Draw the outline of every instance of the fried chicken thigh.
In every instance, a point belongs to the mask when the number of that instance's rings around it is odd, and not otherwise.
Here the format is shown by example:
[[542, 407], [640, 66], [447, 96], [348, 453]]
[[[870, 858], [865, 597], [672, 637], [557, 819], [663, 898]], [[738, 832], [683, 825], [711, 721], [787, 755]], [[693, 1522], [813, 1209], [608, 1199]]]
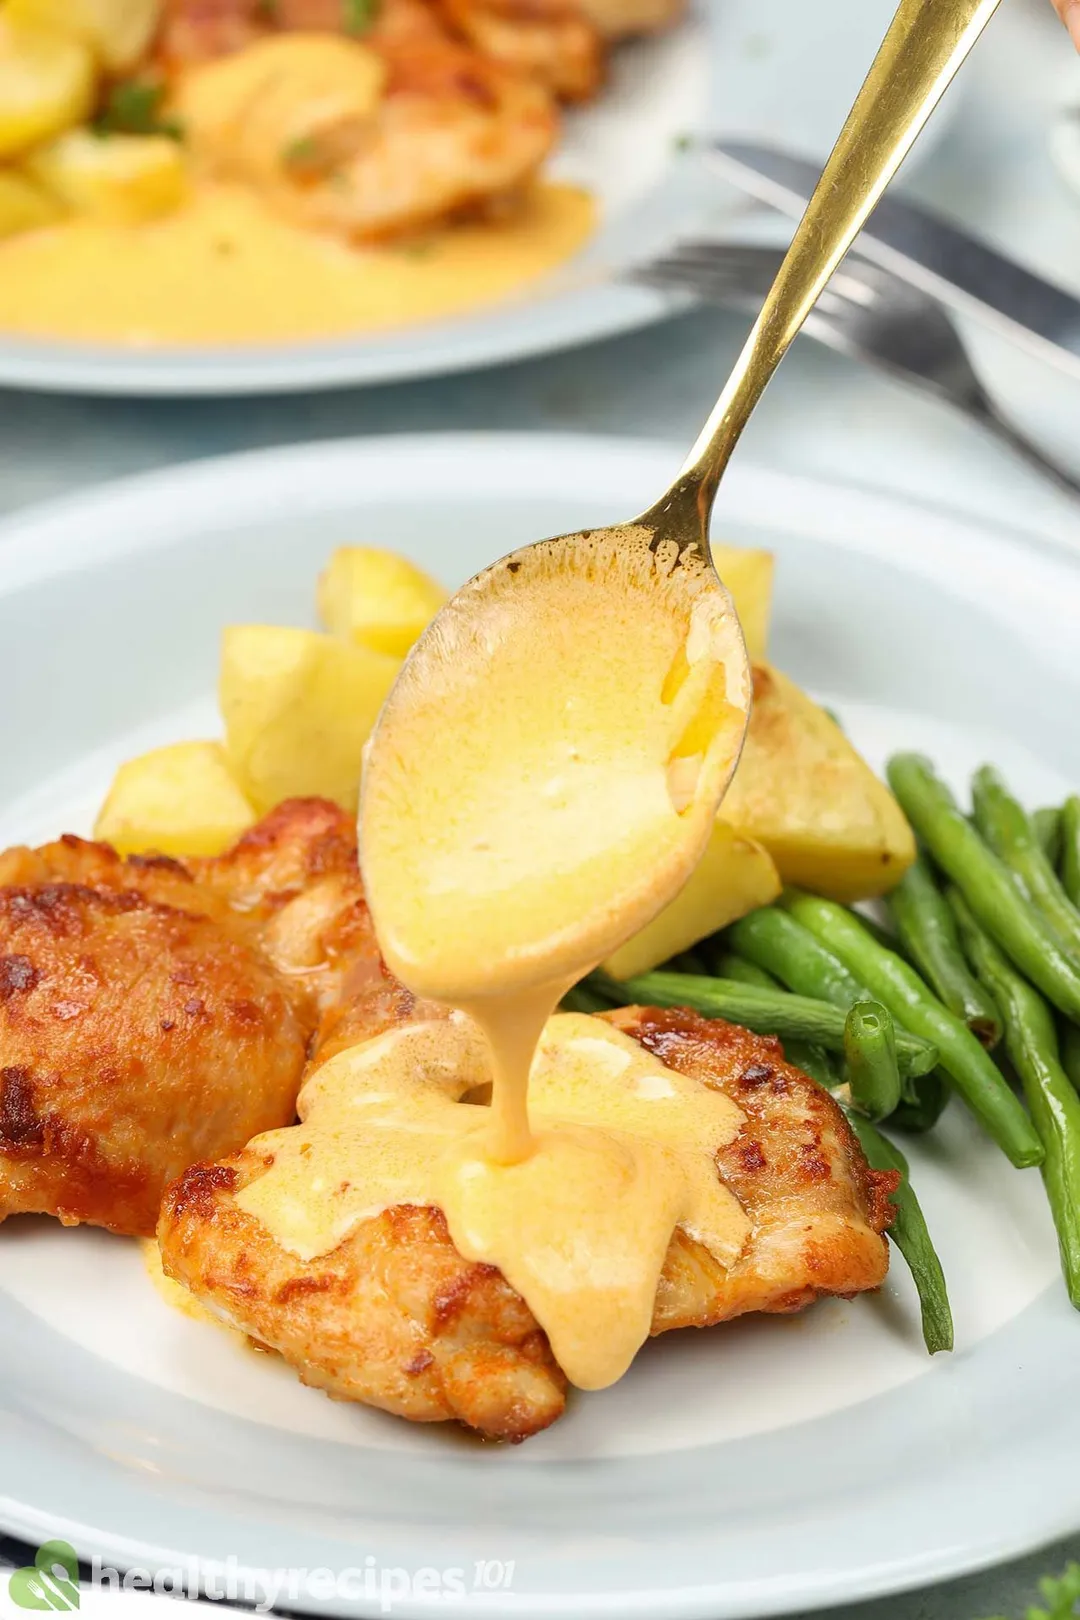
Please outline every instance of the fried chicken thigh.
[[[161, 59], [171, 78], [173, 102], [197, 157], [209, 171], [250, 185], [275, 209], [301, 225], [360, 242], [388, 237], [456, 216], [500, 209], [531, 180], [557, 139], [559, 114], [542, 77], [480, 52], [445, 26], [445, 13], [418, 0], [382, 0], [360, 32], [350, 31], [348, 6], [284, 0], [273, 14], [247, 0], [226, 0], [208, 7], [194, 0], [173, 0], [159, 44]], [[377, 92], [371, 93], [372, 73], [382, 80]]]
[[608, 43], [645, 34], [657, 33], [677, 23], [685, 11], [685, 0], [583, 0], [582, 9], [603, 40]]
[[345, 813], [321, 801], [297, 801], [281, 806], [220, 859], [184, 862], [158, 857], [121, 859], [109, 846], [68, 837], [38, 850], [13, 849], [0, 856], [0, 1219], [19, 1212], [52, 1213], [68, 1224], [90, 1222], [122, 1233], [152, 1235], [164, 1185], [194, 1161], [235, 1150], [257, 1133], [290, 1123], [310, 1041], [322, 1023], [330, 1024], [346, 978], [358, 986], [379, 969], [356, 869], [355, 833]]
[[[452, 38], [535, 81], [563, 99], [581, 101], [596, 92], [602, 76], [601, 36], [580, 0], [379, 0], [356, 37], [378, 49], [385, 46], [414, 48]], [[291, 31], [349, 33], [351, 13], [347, 0], [277, 0], [273, 10], [255, 0], [168, 0], [159, 45], [161, 58], [172, 70], [233, 52], [273, 33]]]
[[[491, 1437], [518, 1441], [550, 1425], [564, 1410], [566, 1380], [529, 1308], [493, 1266], [467, 1262], [456, 1252], [440, 1210], [402, 1205], [361, 1223], [329, 1254], [305, 1263], [285, 1249], [236, 1198], [268, 1166], [257, 1142], [221, 1162], [194, 1166], [166, 1191], [158, 1231], [166, 1270], [221, 1316], [280, 1352], [306, 1382], [340, 1399], [365, 1402], [416, 1421], [457, 1420]], [[652, 1331], [710, 1325], [750, 1311], [795, 1312], [823, 1295], [850, 1295], [880, 1285], [888, 1266], [884, 1232], [895, 1178], [870, 1171], [842, 1114], [831, 1098], [784, 1060], [779, 1042], [690, 1012], [634, 1008], [610, 1015], [611, 1021], [661, 1058], [665, 1064], [726, 1093], [745, 1114], [745, 1125], [716, 1157], [717, 1170], [751, 1218], [751, 1235], [736, 1264], [727, 1269], [680, 1229], [672, 1239], [658, 1290]], [[359, 996], [314, 1063], [403, 1023], [440, 1016], [438, 1009], [419, 1004], [386, 974]]]
[[600, 34], [580, 0], [437, 0], [438, 10], [452, 31], [481, 53], [543, 85], [562, 100], [576, 102], [588, 100], [598, 91], [604, 74], [603, 47]]

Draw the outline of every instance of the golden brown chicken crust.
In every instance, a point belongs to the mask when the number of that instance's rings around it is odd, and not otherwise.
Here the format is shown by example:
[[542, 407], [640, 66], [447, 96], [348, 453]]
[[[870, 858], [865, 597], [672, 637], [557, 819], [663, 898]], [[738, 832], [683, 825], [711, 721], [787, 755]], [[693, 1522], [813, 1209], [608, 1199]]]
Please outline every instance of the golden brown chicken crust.
[[[603, 67], [600, 34], [578, 0], [380, 0], [359, 38], [374, 49], [416, 49], [454, 36], [480, 54], [544, 85], [558, 96], [577, 101], [593, 95], [601, 82]], [[272, 33], [289, 31], [349, 33], [349, 9], [343, 0], [276, 0], [272, 8], [255, 0], [167, 0], [157, 47], [159, 57], [171, 71], [233, 53]]]
[[36, 850], [17, 848], [0, 855], [0, 1219], [19, 1212], [52, 1213], [65, 1222], [87, 1221], [124, 1233], [153, 1234], [163, 1187], [192, 1162], [236, 1150], [254, 1135], [290, 1123], [308, 1049], [322, 1022], [333, 1024], [342, 987], [370, 1002], [367, 986], [382, 975], [357, 868], [355, 829], [348, 814], [323, 800], [293, 800], [279, 807], [221, 858], [184, 862], [161, 856], [121, 857], [109, 846], [68, 836]]
[[0, 1219], [19, 1212], [53, 1213], [67, 1223], [89, 1221], [125, 1233], [152, 1234], [163, 1186], [193, 1160], [292, 1118], [305, 1049], [304, 1031], [271, 966], [208, 918], [155, 903], [138, 893], [55, 883], [0, 892]]
[[595, 95], [603, 81], [604, 65], [601, 37], [578, 0], [436, 0], [437, 9], [449, 28], [478, 52], [543, 85], [562, 100], [582, 103]]
[[159, 904], [210, 917], [229, 934], [259, 949], [283, 975], [283, 984], [309, 1024], [337, 1004], [345, 977], [362, 960], [377, 969], [379, 956], [359, 877], [355, 819], [337, 805], [320, 797], [284, 800], [219, 857], [184, 859], [152, 854], [121, 856], [109, 845], [68, 834], [35, 850], [19, 845], [0, 854], [0, 888], [65, 882], [123, 892], [134, 891]]
[[[233, 53], [275, 33], [296, 31], [351, 34], [349, 8], [343, 0], [232, 0], [166, 0], [154, 48], [155, 59], [171, 73]], [[445, 36], [437, 16], [426, 0], [384, 0], [370, 8], [370, 21], [358, 37], [369, 43], [413, 44]]]
[[[549, 1425], [562, 1410], [564, 1384], [536, 1321], [498, 1273], [458, 1258], [439, 1212], [398, 1208], [360, 1225], [329, 1256], [304, 1264], [276, 1243], [261, 1223], [238, 1208], [233, 1195], [265, 1167], [252, 1147], [220, 1166], [197, 1166], [166, 1192], [158, 1234], [166, 1271], [238, 1326], [282, 1353], [304, 1380], [341, 1399], [358, 1399], [419, 1422], [453, 1417], [489, 1436], [518, 1440]], [[728, 1270], [681, 1231], [672, 1239], [657, 1297], [652, 1332], [712, 1324], [749, 1311], [790, 1312], [828, 1294], [850, 1295], [881, 1284], [889, 1261], [883, 1237], [895, 1178], [870, 1171], [836, 1103], [784, 1059], [778, 1041], [688, 1012], [629, 1008], [609, 1017], [672, 1067], [725, 1091], [744, 1112], [747, 1123], [717, 1158], [718, 1171], [752, 1217], [751, 1237], [737, 1263]], [[397, 1024], [435, 1015], [384, 973], [330, 1039], [317, 1061]], [[453, 1280], [453, 1337], [446, 1341], [441, 1302]], [[462, 1334], [476, 1378], [459, 1377]], [[287, 1313], [279, 1309], [281, 1290], [292, 1281]]]
[[219, 857], [189, 860], [186, 865], [200, 890], [227, 904], [234, 921], [254, 934], [261, 949], [297, 995], [307, 998], [319, 1023], [337, 1018], [344, 997], [347, 1005], [381, 973], [381, 961], [359, 875], [355, 818], [330, 801], [315, 797], [283, 801]]
[[[289, 163], [265, 192], [270, 200], [299, 224], [359, 242], [385, 239], [451, 219], [503, 210], [531, 182], [556, 142], [559, 124], [557, 109], [543, 86], [448, 38], [405, 42], [365, 40], [383, 59], [387, 75], [383, 96], [369, 121], [325, 130], [313, 138], [302, 169]], [[258, 184], [266, 162], [261, 153], [249, 165], [242, 147], [225, 138], [205, 151], [227, 171]]]
[[675, 25], [685, 13], [687, 0], [582, 0], [582, 10], [607, 44], [642, 35], [656, 33]]
[[626, 1008], [608, 1017], [674, 1071], [698, 1077], [730, 1098], [747, 1119], [734, 1140], [717, 1153], [717, 1170], [752, 1220], [752, 1238], [735, 1266], [726, 1269], [683, 1233], [675, 1233], [658, 1293], [653, 1333], [685, 1326], [706, 1326], [749, 1312], [796, 1312], [823, 1295], [848, 1296], [880, 1286], [887, 1272], [888, 1251], [880, 1235], [891, 1221], [890, 1195], [899, 1183], [896, 1174], [871, 1171], [840, 1108], [821, 1088], [784, 1060], [781, 1041], [683, 1009]]
[[[541, 78], [478, 51], [446, 28], [444, 12], [419, 0], [381, 0], [356, 41], [381, 58], [386, 76], [381, 97], [369, 116], [329, 117], [322, 98], [305, 90], [301, 102], [290, 103], [288, 125], [273, 135], [261, 123], [253, 136], [246, 88], [228, 114], [215, 96], [213, 116], [208, 119], [191, 70], [270, 35], [296, 30], [352, 35], [346, 5], [322, 0], [281, 0], [271, 11], [252, 0], [171, 0], [158, 40], [158, 60], [171, 79], [175, 105], [196, 156], [210, 169], [256, 187], [273, 206], [302, 225], [358, 241], [381, 239], [462, 215], [504, 208], [534, 176], [558, 137], [558, 111]], [[298, 118], [309, 113], [313, 123], [298, 144]]]
[[296, 1368], [302, 1381], [342, 1400], [361, 1401], [420, 1423], [456, 1418], [489, 1436], [517, 1441], [555, 1421], [563, 1409], [566, 1383], [532, 1314], [495, 1268], [463, 1261], [450, 1240], [440, 1211], [403, 1205], [361, 1224], [329, 1255], [305, 1264], [270, 1240], [260, 1223], [237, 1206], [235, 1197], [264, 1167], [258, 1155], [248, 1149], [221, 1164], [194, 1166], [166, 1191], [160, 1229], [166, 1271], [227, 1319], [277, 1351]]

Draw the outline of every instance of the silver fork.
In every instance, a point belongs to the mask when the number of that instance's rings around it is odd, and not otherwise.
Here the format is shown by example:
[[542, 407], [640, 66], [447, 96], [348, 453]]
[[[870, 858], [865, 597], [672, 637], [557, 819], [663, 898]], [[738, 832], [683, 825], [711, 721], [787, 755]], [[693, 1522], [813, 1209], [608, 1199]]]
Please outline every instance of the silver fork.
[[[932, 297], [909, 286], [877, 266], [850, 254], [834, 275], [805, 324], [806, 333], [829, 348], [872, 365], [955, 406], [1069, 494], [1080, 495], [1080, 480], [1037, 446], [1001, 412], [977, 376], [962, 341], [948, 314]], [[757, 311], [783, 257], [779, 249], [702, 240], [680, 243], [668, 253], [627, 271], [627, 278], [654, 288], [692, 294], [703, 302]]]

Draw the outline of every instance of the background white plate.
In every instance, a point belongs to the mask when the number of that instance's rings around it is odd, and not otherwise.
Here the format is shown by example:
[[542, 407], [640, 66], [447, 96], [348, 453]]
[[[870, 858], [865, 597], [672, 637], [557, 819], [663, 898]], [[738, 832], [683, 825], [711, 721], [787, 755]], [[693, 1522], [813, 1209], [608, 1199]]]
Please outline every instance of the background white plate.
[[[691, 132], [757, 133], [821, 156], [828, 152], [892, 15], [894, 0], [828, 0], [823, 8], [792, 0], [697, 0], [697, 7], [680, 27], [666, 36], [625, 46], [615, 54], [611, 82], [595, 105], [567, 116], [567, 134], [551, 172], [588, 187], [598, 199], [602, 226], [585, 251], [560, 271], [502, 303], [456, 318], [380, 333], [293, 344], [156, 349], [19, 339], [0, 334], [0, 385], [99, 393], [164, 395], [286, 392], [440, 374], [533, 355], [638, 327], [670, 313], [670, 302], [650, 290], [617, 284], [612, 278], [632, 259], [644, 257], [685, 230], [728, 218], [736, 197], [676, 150], [679, 138]], [[939, 112], [917, 149], [923, 154], [944, 125]]]
[[[616, 1389], [575, 1400], [564, 1422], [517, 1450], [472, 1445], [444, 1427], [419, 1429], [301, 1388], [281, 1365], [169, 1310], [149, 1288], [135, 1246], [99, 1233], [18, 1219], [0, 1231], [0, 1450], [7, 1459], [0, 1525], [33, 1541], [64, 1534], [84, 1556], [150, 1566], [198, 1557], [204, 1567], [349, 1566], [455, 1567], [514, 1560], [513, 1591], [469, 1593], [464, 1613], [623, 1620], [735, 1620], [897, 1590], [989, 1563], [1080, 1526], [1080, 1326], [1058, 1279], [1054, 1238], [1036, 1174], [1012, 1172], [955, 1106], [938, 1132], [912, 1150], [915, 1175], [952, 1284], [958, 1353], [929, 1362], [921, 1349], [912, 1289], [900, 1266], [879, 1297], [657, 1341]], [[88, 828], [115, 763], [139, 747], [211, 730], [218, 632], [230, 619], [309, 623], [316, 571], [333, 544], [353, 539], [399, 547], [451, 584], [526, 539], [629, 515], [654, 498], [678, 463], [674, 450], [633, 441], [463, 436], [337, 444], [236, 458], [146, 478], [34, 512], [0, 529], [0, 843]], [[875, 764], [896, 746], [926, 746], [959, 785], [979, 759], [995, 758], [1033, 803], [1060, 797], [1080, 776], [1075, 643], [1080, 563], [1074, 554], [881, 498], [737, 465], [723, 485], [720, 524], [728, 536], [773, 545], [779, 554], [775, 659], [834, 706]], [[394, 1612], [426, 1617], [441, 1604], [414, 1596]], [[334, 1607], [365, 1616], [378, 1606], [361, 1598]]]

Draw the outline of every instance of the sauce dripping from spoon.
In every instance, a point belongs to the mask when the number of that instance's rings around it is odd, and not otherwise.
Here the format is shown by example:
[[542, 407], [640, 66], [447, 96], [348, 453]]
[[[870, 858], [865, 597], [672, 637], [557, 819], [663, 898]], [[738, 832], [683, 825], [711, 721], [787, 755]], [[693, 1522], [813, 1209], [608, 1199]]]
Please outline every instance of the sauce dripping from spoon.
[[415, 649], [386, 705], [366, 762], [360, 826], [362, 868], [380, 945], [390, 968], [414, 993], [464, 1011], [482, 1027], [492, 1052], [493, 1086], [487, 1153], [495, 1164], [519, 1164], [535, 1147], [528, 1118], [528, 1071], [544, 1025], [569, 987], [658, 912], [688, 879], [704, 848], [742, 742], [749, 700], [745, 652], [730, 600], [707, 563], [650, 547], [648, 533], [630, 528], [549, 541], [505, 558], [458, 593]]

